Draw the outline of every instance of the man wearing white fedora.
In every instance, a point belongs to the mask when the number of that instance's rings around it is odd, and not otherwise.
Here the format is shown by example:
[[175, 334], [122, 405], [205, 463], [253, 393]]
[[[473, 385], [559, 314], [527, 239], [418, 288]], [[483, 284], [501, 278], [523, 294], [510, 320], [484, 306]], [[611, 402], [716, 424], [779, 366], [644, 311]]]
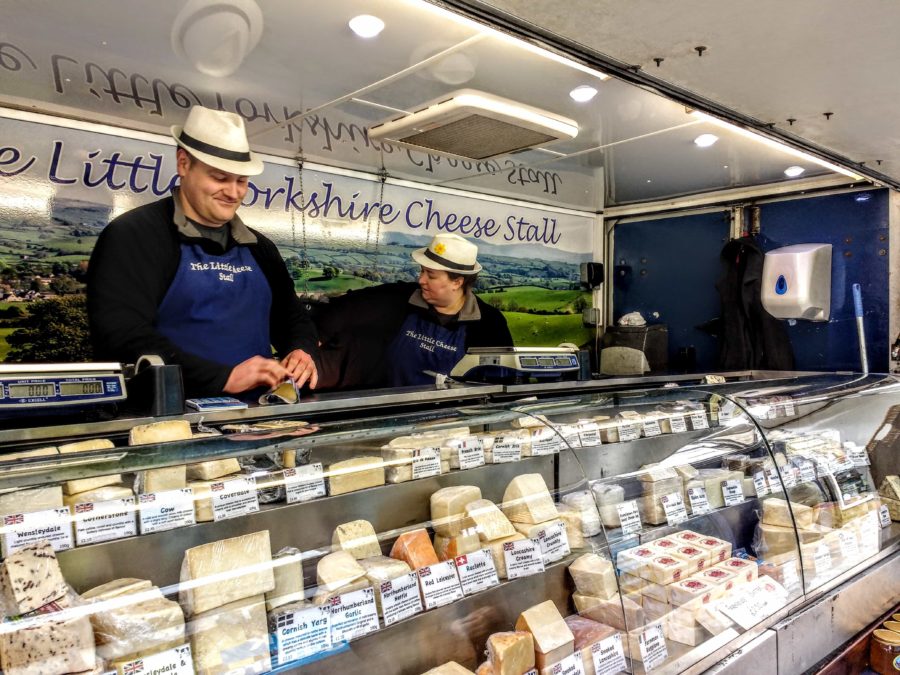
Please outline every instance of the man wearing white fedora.
[[[295, 291], [293, 282], [273, 241], [245, 225], [236, 213], [248, 189], [248, 177], [263, 173], [263, 162], [250, 151], [243, 120], [236, 114], [195, 106], [182, 126], [172, 126], [180, 183], [171, 196], [120, 215], [104, 229], [94, 249], [88, 268], [88, 308], [91, 336], [96, 358], [130, 363], [143, 354], [159, 354], [168, 363], [181, 365], [187, 396], [211, 396], [246, 392], [261, 387], [272, 387], [290, 378], [300, 386], [318, 384], [316, 329]], [[273, 345], [281, 360], [273, 359]]]
[[434, 373], [448, 374], [471, 347], [513, 346], [513, 341], [505, 319], [500, 311], [476, 297], [472, 290], [482, 267], [477, 260], [477, 245], [456, 234], [441, 233], [434, 236], [429, 245], [412, 252], [412, 260], [420, 265], [418, 283], [393, 283], [352, 291], [334, 300], [317, 320], [321, 342], [321, 355], [326, 367], [324, 384], [331, 387], [348, 388], [419, 385], [435, 383]]

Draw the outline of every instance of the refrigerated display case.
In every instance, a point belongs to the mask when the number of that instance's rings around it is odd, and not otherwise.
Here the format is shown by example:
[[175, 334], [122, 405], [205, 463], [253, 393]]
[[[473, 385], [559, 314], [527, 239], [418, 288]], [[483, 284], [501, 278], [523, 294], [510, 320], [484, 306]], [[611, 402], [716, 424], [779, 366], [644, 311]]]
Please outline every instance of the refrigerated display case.
[[[135, 673], [137, 668], [203, 673], [269, 671], [419, 673], [453, 660], [472, 671], [501, 649], [490, 636], [522, 629], [535, 637], [535, 663], [553, 672], [554, 662], [589, 672], [700, 672], [803, 609], [829, 589], [896, 555], [899, 525], [882, 526], [877, 486], [898, 470], [897, 450], [889, 441], [900, 390], [890, 377], [789, 376], [714, 385], [644, 388], [638, 382], [602, 390], [548, 388], [539, 399], [513, 400], [514, 388], [436, 393], [432, 405], [405, 410], [359, 400], [359, 407], [303, 404], [256, 411], [106, 423], [20, 431], [18, 440], [5, 436], [0, 470], [3, 557], [0, 580], [6, 620], [0, 627], [0, 658], [10, 673], [39, 661], [48, 673], [96, 669]], [[565, 638], [552, 646], [540, 625], [550, 613]], [[53, 644], [69, 645], [63, 658]]]

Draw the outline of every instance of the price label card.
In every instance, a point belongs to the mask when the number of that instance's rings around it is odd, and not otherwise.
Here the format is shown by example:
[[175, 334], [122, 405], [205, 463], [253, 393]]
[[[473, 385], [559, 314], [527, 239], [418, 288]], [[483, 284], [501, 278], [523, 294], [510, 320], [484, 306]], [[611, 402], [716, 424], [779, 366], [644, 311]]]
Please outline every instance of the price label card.
[[733, 419], [735, 413], [736, 407], [729, 402], [722, 401], [718, 411], [718, 419], [720, 423], [727, 422]]
[[543, 573], [545, 568], [540, 548], [531, 538], [503, 543], [503, 551], [507, 572], [507, 576], [510, 580], [535, 574]]
[[639, 510], [635, 500], [630, 501], [617, 504], [616, 506], [620, 521], [623, 536], [624, 535], [640, 531], [642, 527]]
[[138, 496], [140, 530], [142, 535], [196, 524], [193, 494], [192, 488], [183, 488], [155, 493], [146, 493]]
[[785, 488], [789, 489], [793, 487], [797, 484], [797, 469], [791, 465], [786, 465], [783, 470], [782, 477]]
[[662, 626], [659, 622], [648, 626], [639, 635], [639, 647], [645, 671], [649, 671], [659, 666], [668, 658], [668, 654]]
[[276, 616], [274, 634], [276, 647], [277, 665], [283, 665], [295, 660], [306, 658], [331, 649], [331, 610], [329, 605], [287, 612]]
[[849, 561], [858, 558], [860, 554], [858, 540], [855, 534], [851, 532], [847, 532], [842, 529], [838, 530], [839, 540], [843, 559]]
[[758, 471], [753, 474], [753, 479], [754, 487], [758, 497], [762, 497], [767, 495], [769, 491], [768, 489], [768, 485], [764, 471]]
[[566, 527], [563, 522], [558, 522], [540, 530], [534, 540], [539, 545], [545, 565], [561, 559], [570, 553], [570, 549], [567, 537]]
[[800, 473], [800, 478], [801, 482], [812, 482], [816, 480], [816, 469], [814, 464], [808, 461], [804, 461], [799, 465]]
[[688, 494], [692, 512], [693, 514], [698, 515], [707, 513], [711, 510], [706, 492], [704, 487], [693, 487], [688, 489]]
[[833, 466], [833, 472], [840, 472], [849, 470], [855, 468], [854, 462], [846, 455], [842, 455], [834, 461]]
[[717, 603], [717, 608], [721, 611], [744, 630], [750, 629], [779, 609], [786, 603], [788, 593], [779, 583], [768, 576], [764, 576], [753, 582], [740, 587], [740, 591], [731, 593]]
[[571, 448], [581, 448], [581, 443], [579, 431], [577, 425], [560, 425], [559, 430], [564, 442]]
[[21, 514], [12, 514], [3, 516], [2, 539], [2, 553], [4, 557], [22, 548], [42, 540], [49, 541], [54, 551], [60, 551], [70, 549], [74, 546], [72, 532], [72, 518], [68, 507]]
[[868, 454], [865, 448], [854, 445], [847, 449], [847, 455], [854, 466], [861, 467], [868, 466], [870, 462]]
[[622, 637], [620, 633], [616, 633], [610, 637], [595, 643], [591, 645], [591, 654], [596, 675], [613, 675], [626, 670], [626, 665], [622, 641]]
[[581, 446], [585, 447], [589, 447], [601, 445], [602, 441], [600, 435], [599, 426], [596, 422], [590, 421], [586, 421], [582, 422], [579, 422], [578, 426]]
[[643, 423], [643, 435], [647, 438], [661, 435], [662, 433], [658, 419], [652, 419]]
[[707, 416], [705, 411], [698, 411], [690, 413], [691, 426], [693, 430], [700, 430], [709, 428]]
[[123, 663], [120, 672], [130, 675], [154, 675], [164, 673], [168, 675], [193, 675], [194, 671], [190, 645], [186, 644], [168, 650]]
[[413, 451], [412, 466], [412, 479], [414, 480], [439, 475], [441, 474], [441, 459], [440, 448], [433, 447], [427, 448], [417, 449]]
[[662, 496], [661, 500], [667, 519], [668, 525], [673, 526], [678, 524], [687, 520], [688, 516], [681, 493], [675, 492], [670, 494]]
[[129, 498], [90, 503], [79, 503], [74, 505], [75, 539], [78, 546], [92, 544], [137, 535], [137, 528], [135, 514], [135, 498]]
[[382, 613], [386, 627], [423, 611], [419, 590], [418, 575], [414, 572], [409, 573], [388, 581], [382, 582], [379, 589], [381, 596]]
[[791, 560], [791, 561], [783, 563], [779, 566], [781, 573], [782, 583], [785, 588], [800, 588], [800, 578], [798, 572], [797, 565], [795, 560]]
[[686, 422], [685, 417], [680, 415], [670, 417], [670, 422], [671, 428], [673, 433], [679, 433], [687, 431], [687, 426]]
[[814, 567], [817, 576], [827, 573], [832, 569], [832, 560], [828, 546], [829, 545], [822, 543], [816, 549], [814, 555]]
[[618, 422], [617, 425], [618, 430], [619, 442], [624, 442], [633, 441], [639, 439], [641, 435], [641, 428], [638, 423], [622, 422]]
[[499, 579], [490, 549], [482, 549], [472, 553], [459, 556], [455, 559], [457, 572], [459, 576], [461, 586], [465, 595], [471, 595], [477, 592], [490, 588], [499, 584]]
[[722, 487], [723, 499], [726, 506], [730, 506], [742, 503], [744, 499], [741, 481], [739, 480], [727, 480], [722, 482]]
[[458, 443], [458, 450], [459, 466], [460, 470], [470, 469], [479, 467], [485, 465], [485, 456], [483, 442], [476, 437], [471, 437], [463, 440]]
[[289, 504], [307, 501], [326, 496], [326, 491], [323, 466], [320, 462], [293, 468], [288, 468], [283, 471], [287, 502]]
[[532, 456], [540, 456], [554, 454], [559, 452], [561, 448], [561, 437], [552, 429], [545, 427], [532, 430], [531, 435], [531, 452]]
[[550, 671], [551, 675], [585, 675], [584, 667], [582, 657], [579, 650], [551, 666]]
[[785, 415], [789, 417], [796, 414], [795, 406], [793, 400], [786, 396], [784, 403], [784, 407]]
[[522, 443], [521, 439], [512, 437], [503, 437], [501, 436], [496, 438], [492, 449], [493, 463], [496, 464], [520, 461], [522, 456]]
[[373, 588], [369, 587], [334, 597], [330, 601], [329, 607], [331, 614], [331, 642], [335, 647], [342, 642], [349, 641], [366, 635], [379, 629], [379, 623]]
[[880, 524], [882, 528], [888, 528], [891, 523], [891, 519], [888, 507], [886, 505], [882, 505], [879, 509], [879, 514]]
[[773, 468], [766, 468], [766, 477], [769, 487], [770, 492], [774, 493], [783, 492], [777, 469]]
[[456, 569], [454, 560], [449, 560], [440, 563], [419, 568], [417, 572], [426, 610], [449, 604], [464, 597]]
[[259, 503], [255, 477], [249, 476], [210, 484], [214, 521], [218, 521], [242, 516], [259, 511]]

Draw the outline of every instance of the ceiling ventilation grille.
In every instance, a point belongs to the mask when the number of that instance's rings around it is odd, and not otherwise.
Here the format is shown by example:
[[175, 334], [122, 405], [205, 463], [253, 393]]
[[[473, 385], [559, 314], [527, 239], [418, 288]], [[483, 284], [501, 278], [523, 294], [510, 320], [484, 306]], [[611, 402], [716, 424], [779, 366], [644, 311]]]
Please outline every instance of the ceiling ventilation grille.
[[446, 98], [403, 117], [375, 125], [368, 130], [371, 138], [389, 140], [431, 151], [479, 160], [501, 155], [563, 139], [571, 139], [577, 135], [578, 128], [574, 121], [525, 105], [473, 90], [461, 90]]

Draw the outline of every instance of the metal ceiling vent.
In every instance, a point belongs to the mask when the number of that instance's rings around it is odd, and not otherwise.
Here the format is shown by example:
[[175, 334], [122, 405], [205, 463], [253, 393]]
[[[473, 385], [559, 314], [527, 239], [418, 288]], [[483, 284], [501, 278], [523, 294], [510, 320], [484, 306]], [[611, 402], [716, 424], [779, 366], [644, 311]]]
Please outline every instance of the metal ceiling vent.
[[405, 116], [374, 125], [369, 130], [369, 137], [376, 139], [384, 139], [432, 151], [478, 160], [502, 155], [562, 139], [572, 139], [577, 135], [578, 127], [575, 121], [526, 105], [471, 89], [464, 89], [453, 93]]

